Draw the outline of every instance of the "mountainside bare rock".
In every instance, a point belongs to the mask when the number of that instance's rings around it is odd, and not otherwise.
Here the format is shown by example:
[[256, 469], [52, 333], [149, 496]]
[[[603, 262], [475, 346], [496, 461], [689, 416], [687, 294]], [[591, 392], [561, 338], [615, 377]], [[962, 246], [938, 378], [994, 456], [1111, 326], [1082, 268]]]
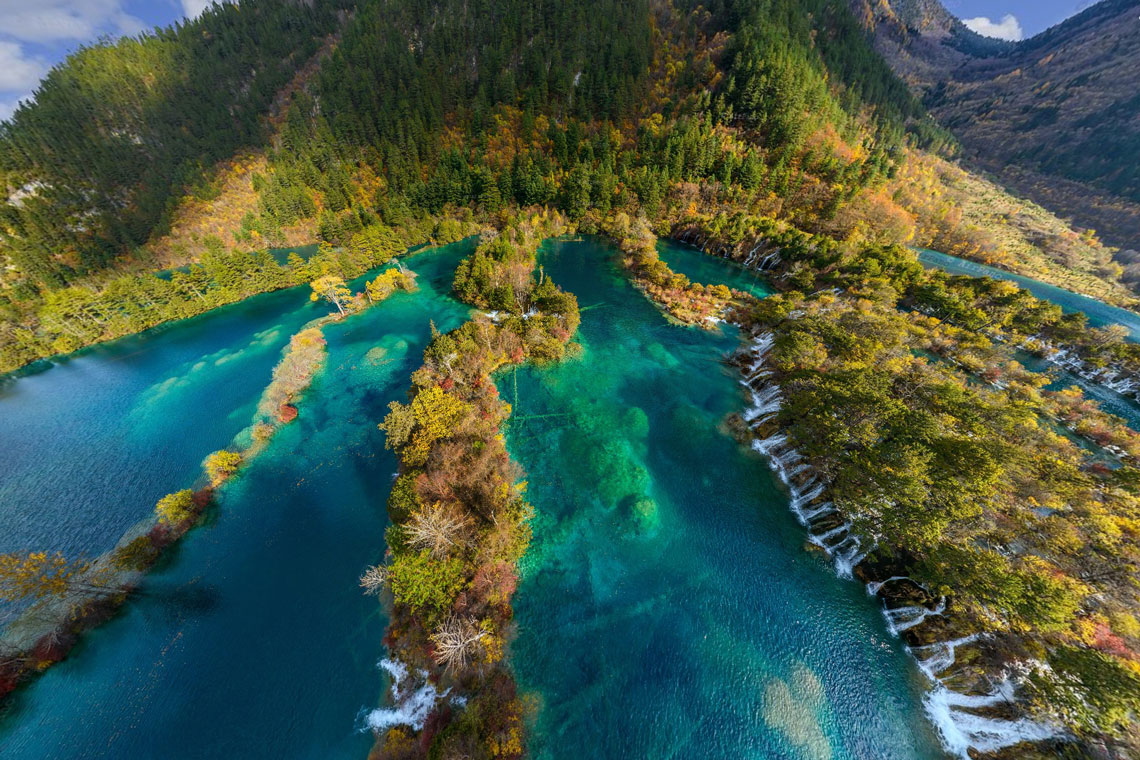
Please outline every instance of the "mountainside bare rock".
[[853, 7], [873, 36], [878, 50], [961, 142], [965, 163], [994, 174], [1001, 183], [1072, 219], [1079, 226], [1096, 229], [1107, 243], [1126, 249], [1140, 248], [1140, 0], [1104, 0], [1049, 30], [1016, 44], [976, 36], [935, 0], [854, 0]]

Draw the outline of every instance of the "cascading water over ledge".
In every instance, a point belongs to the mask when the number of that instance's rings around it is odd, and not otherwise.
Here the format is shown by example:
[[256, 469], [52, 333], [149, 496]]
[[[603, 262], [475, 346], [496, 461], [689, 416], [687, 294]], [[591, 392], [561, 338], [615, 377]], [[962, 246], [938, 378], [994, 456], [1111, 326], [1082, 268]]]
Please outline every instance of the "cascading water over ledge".
[[[963, 758], [969, 758], [971, 750], [990, 752], [1023, 742], [1047, 740], [1061, 735], [1056, 727], [1026, 718], [1004, 718], [981, 715], [976, 711], [1016, 704], [1014, 682], [1006, 672], [988, 694], [975, 695], [958, 692], [949, 687], [942, 676], [955, 665], [957, 648], [985, 639], [981, 633], [905, 649], [932, 685], [922, 701], [927, 715], [937, 729], [947, 750]], [[768, 458], [769, 466], [789, 489], [791, 510], [808, 531], [808, 541], [822, 549], [832, 560], [840, 577], [851, 578], [854, 570], [875, 546], [866, 546], [849, 521], [836, 521], [837, 511], [830, 501], [821, 500], [827, 488], [784, 434], [777, 432], [753, 440], [751, 448]], [[760, 428], [778, 414], [782, 400], [781, 389], [763, 365], [775, 339], [771, 332], [757, 334], [740, 359], [745, 377], [742, 382], [749, 390], [752, 404], [741, 416], [754, 435], [761, 435]], [[922, 624], [931, 617], [944, 617], [947, 604], [944, 596], [933, 609], [920, 605], [907, 605], [881, 610], [888, 630], [895, 637]], [[875, 597], [889, 583], [908, 582], [929, 593], [925, 586], [903, 575], [867, 583], [867, 592]]]
[[[816, 532], [813, 525], [821, 518], [829, 517], [835, 511], [830, 502], [819, 502], [827, 487], [812, 471], [810, 464], [803, 461], [803, 455], [790, 445], [785, 435], [776, 433], [768, 437], [755, 439], [752, 448], [766, 457], [770, 466], [789, 490], [791, 511], [808, 530], [809, 540], [830, 556], [840, 577], [852, 578], [854, 569], [874, 548], [847, 523]], [[771, 373], [762, 367], [774, 341], [772, 333], [761, 333], [754, 338], [745, 356], [746, 365], [744, 383], [750, 390], [752, 404], [741, 416], [754, 432], [777, 414], [781, 407], [782, 393], [778, 384], [766, 379]]]

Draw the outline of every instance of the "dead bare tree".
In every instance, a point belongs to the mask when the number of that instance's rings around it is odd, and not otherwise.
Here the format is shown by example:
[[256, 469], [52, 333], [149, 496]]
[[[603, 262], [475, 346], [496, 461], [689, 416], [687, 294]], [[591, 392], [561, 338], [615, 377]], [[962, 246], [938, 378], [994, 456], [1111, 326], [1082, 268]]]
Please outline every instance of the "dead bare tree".
[[387, 567], [381, 564], [367, 568], [360, 578], [360, 586], [364, 589], [366, 594], [379, 594], [384, 588], [386, 584], [388, 575]]
[[436, 663], [453, 672], [461, 671], [470, 665], [478, 651], [478, 644], [487, 634], [473, 618], [451, 615], [441, 624], [431, 636], [435, 649], [434, 658]]
[[422, 508], [413, 514], [405, 526], [408, 544], [416, 549], [428, 549], [437, 557], [445, 556], [454, 549], [462, 549], [466, 544], [466, 537], [472, 521], [457, 505], [440, 502], [436, 502]]

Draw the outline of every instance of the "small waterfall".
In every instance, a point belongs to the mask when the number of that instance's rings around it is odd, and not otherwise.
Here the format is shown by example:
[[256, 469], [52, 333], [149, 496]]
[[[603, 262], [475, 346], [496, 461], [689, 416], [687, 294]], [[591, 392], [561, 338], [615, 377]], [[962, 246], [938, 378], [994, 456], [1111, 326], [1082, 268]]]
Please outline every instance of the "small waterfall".
[[923, 584], [907, 576], [893, 576], [882, 581], [867, 583], [867, 590], [868, 594], [873, 596], [878, 594], [882, 587], [889, 583], [900, 581], [909, 581], [922, 590], [929, 592], [929, 589]]
[[394, 707], [373, 709], [365, 715], [363, 730], [382, 732], [395, 726], [404, 725], [410, 726], [417, 731], [421, 730], [437, 702], [447, 696], [449, 689], [441, 693], [427, 679], [427, 672], [420, 671], [417, 678], [422, 682], [417, 687], [409, 675], [408, 667], [402, 662], [394, 659], [383, 659], [378, 665], [392, 677], [392, 684], [390, 692]]
[[[811, 465], [805, 461], [802, 453], [790, 446], [786, 434], [776, 433], [766, 438], [757, 438], [752, 441], [752, 448], [767, 458], [771, 468], [788, 488], [790, 497], [789, 507], [800, 523], [809, 528], [807, 539], [821, 548], [833, 559], [837, 572], [842, 577], [851, 578], [854, 569], [874, 547], [867, 546], [848, 523], [821, 534], [812, 533], [810, 524], [813, 520], [836, 511], [830, 501], [815, 503], [825, 492], [826, 484], [813, 475]], [[753, 404], [743, 413], [743, 419], [754, 429], [774, 416], [781, 408], [782, 392], [777, 384], [770, 383], [750, 392]], [[762, 366], [774, 342], [774, 334], [762, 333], [756, 336], [744, 356], [749, 358], [745, 374], [749, 379], [746, 385], [751, 389], [753, 380], [769, 374]], [[757, 255], [755, 247], [749, 257]]]
[[852, 524], [847, 522], [820, 534], [810, 535], [809, 539], [813, 543], [823, 548], [829, 548], [827, 543], [830, 539], [850, 530]]
[[937, 675], [947, 670], [955, 663], [957, 647], [971, 643], [981, 638], [983, 634], [975, 633], [964, 637], [911, 648], [907, 649], [914, 656], [921, 670], [933, 681], [938, 681]]
[[751, 425], [758, 424], [758, 419], [762, 417], [769, 417], [779, 410], [781, 399], [779, 388], [775, 386], [767, 386], [763, 391], [751, 391], [752, 406], [745, 410], [742, 418]]
[[820, 517], [837, 512], [830, 501], [825, 501], [809, 509], [802, 510], [803, 518], [810, 522]]
[[936, 681], [934, 687], [924, 698], [925, 711], [934, 723], [949, 750], [965, 759], [970, 757], [969, 750], [974, 749], [983, 752], [992, 752], [1026, 741], [1044, 741], [1059, 736], [1062, 732], [1056, 727], [1028, 719], [1001, 719], [982, 716], [964, 710], [989, 707], [1014, 701], [1012, 684], [1005, 678], [990, 694], [978, 696], [960, 694]]
[[888, 609], [884, 608], [883, 612], [889, 631], [896, 636], [903, 631], [914, 627], [925, 621], [928, 616], [940, 616], [945, 612], [946, 600], [943, 596], [938, 605], [933, 610], [926, 607], [916, 605]]
[[844, 551], [837, 551], [835, 559], [837, 571], [840, 576], [848, 579], [853, 578], [854, 569], [875, 549], [875, 543], [866, 548], [862, 543], [862, 539], [853, 535], [848, 549]]
[[[975, 642], [984, 634], [974, 634], [960, 638], [907, 649], [920, 669], [931, 681], [932, 687], [922, 699], [926, 713], [939, 732], [946, 749], [966, 760], [971, 749], [989, 753], [1025, 741], [1040, 741], [1061, 736], [1060, 729], [1028, 718], [1004, 719], [988, 717], [967, 711], [1014, 702], [1014, 686], [1007, 676], [987, 695], [968, 695], [951, 690], [938, 676], [954, 664], [958, 647]], [[763, 438], [755, 438], [751, 443], [753, 449], [767, 458], [771, 468], [789, 488], [791, 509], [801, 523], [808, 527], [808, 539], [830, 556], [840, 577], [851, 578], [854, 570], [876, 546], [855, 533], [851, 522], [834, 525], [818, 533], [811, 530], [811, 521], [838, 512], [830, 500], [814, 503], [825, 492], [825, 484], [811, 474], [811, 467], [789, 443], [787, 435], [777, 432]], [[754, 390], [753, 383], [769, 375], [762, 367], [774, 340], [772, 333], [763, 333], [754, 337], [748, 352], [744, 384], [749, 388], [753, 403], [743, 417], [755, 429], [779, 410], [782, 398], [779, 385], [769, 382]], [[929, 617], [944, 615], [947, 600], [943, 596], [934, 608], [914, 605], [882, 609], [888, 630], [895, 636], [921, 624]], [[907, 581], [930, 593], [924, 585], [906, 576], [893, 576], [884, 580], [867, 584], [867, 593], [875, 596], [887, 583]], [[756, 253], [756, 247], [749, 253], [746, 265], [751, 263]], [[768, 265], [774, 251], [761, 262], [761, 268]]]
[[768, 254], [762, 259], [757, 267], [758, 270], [765, 271], [771, 266], [773, 266], [781, 261], [779, 254], [781, 250], [777, 248]]

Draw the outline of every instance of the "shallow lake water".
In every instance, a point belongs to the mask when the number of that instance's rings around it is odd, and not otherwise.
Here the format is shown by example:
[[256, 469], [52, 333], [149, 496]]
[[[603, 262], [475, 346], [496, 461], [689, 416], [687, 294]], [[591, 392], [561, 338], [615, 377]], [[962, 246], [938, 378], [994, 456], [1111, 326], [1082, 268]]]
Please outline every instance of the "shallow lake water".
[[[443, 331], [459, 325], [469, 311], [448, 296], [455, 266], [471, 245], [459, 244], [406, 260], [419, 275], [420, 292], [396, 295], [370, 310], [327, 328], [328, 366], [307, 392], [297, 421], [283, 429], [257, 459], [222, 490], [217, 508], [151, 573], [117, 618], [86, 636], [69, 658], [20, 691], [0, 720], [0, 758], [60, 758], [365, 758], [373, 739], [359, 730], [361, 710], [375, 706], [387, 684], [377, 668], [386, 621], [375, 599], [361, 594], [356, 578], [384, 554], [385, 502], [396, 463], [376, 427], [391, 400], [402, 399], [430, 335], [429, 319]], [[73, 487], [86, 501], [43, 504], [69, 520], [46, 516], [17, 545], [106, 549], [123, 528], [149, 512], [157, 495], [191, 484], [203, 455], [226, 444], [246, 424], [290, 333], [328, 308], [310, 303], [303, 289], [266, 296], [104, 348], [8, 386], [9, 404], [36, 399], [41, 424], [60, 431], [54, 450], [45, 441], [27, 455], [34, 470], [37, 453], [47, 481], [57, 466], [81, 468]], [[89, 398], [92, 377], [107, 385], [103, 393], [116, 404], [109, 418], [119, 431], [114, 448], [100, 443], [107, 435], [98, 400]], [[116, 523], [87, 531], [71, 526], [100, 521], [102, 515], [115, 516]], [[34, 513], [35, 503], [9, 500], [4, 507]], [[154, 400], [154, 388], [166, 385], [175, 398]], [[119, 498], [114, 485], [133, 486], [130, 500]], [[264, 349], [256, 336], [269, 330], [276, 336]], [[89, 406], [78, 417], [73, 411], [76, 398]], [[23, 498], [34, 496], [34, 486], [21, 485]], [[220, 364], [214, 358], [236, 353], [240, 357]], [[109, 467], [126, 475], [104, 478]]]
[[761, 298], [773, 292], [766, 282], [764, 275], [756, 270], [746, 268], [732, 260], [706, 255], [699, 249], [688, 244], [669, 240], [663, 240], [658, 243], [658, 255], [673, 271], [686, 275], [693, 282], [703, 284], [722, 284]]
[[[743, 407], [737, 373], [721, 361], [737, 344], [736, 331], [712, 332], [669, 325], [612, 265], [613, 250], [589, 240], [547, 243], [541, 259], [548, 276], [577, 295], [582, 308], [582, 357], [554, 367], [520, 369], [498, 379], [503, 397], [515, 404], [507, 437], [509, 448], [528, 472], [528, 493], [536, 511], [533, 546], [525, 559], [516, 605], [519, 629], [514, 661], [521, 687], [540, 699], [533, 756], [544, 759], [658, 757], [713, 758], [896, 758], [910, 760], [943, 756], [920, 705], [921, 681], [898, 641], [888, 635], [876, 606], [859, 584], [840, 580], [821, 557], [804, 549], [805, 532], [788, 511], [786, 494], [764, 462], [717, 429], [726, 415]], [[716, 284], [715, 270], [706, 268], [703, 281]], [[721, 261], [725, 278], [739, 276]]]

